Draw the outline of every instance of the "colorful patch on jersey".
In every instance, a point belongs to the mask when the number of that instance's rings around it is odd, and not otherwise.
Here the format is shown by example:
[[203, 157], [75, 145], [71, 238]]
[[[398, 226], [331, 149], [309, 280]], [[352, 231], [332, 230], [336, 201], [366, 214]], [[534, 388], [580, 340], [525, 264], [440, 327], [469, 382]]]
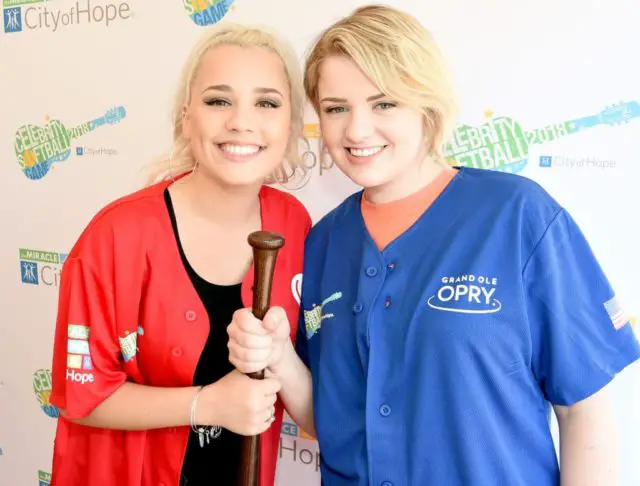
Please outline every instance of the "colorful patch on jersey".
[[291, 290], [295, 300], [299, 305], [301, 304], [302, 282], [303, 278], [303, 274], [299, 273], [293, 277], [291, 284]]
[[83, 369], [91, 369], [91, 367], [87, 368], [86, 364], [91, 362], [89, 344], [88, 340], [90, 335], [90, 328], [87, 326], [76, 324], [68, 324], [67, 357], [67, 368], [80, 370]]
[[118, 338], [120, 346], [122, 356], [125, 362], [129, 361], [135, 357], [137, 350], [137, 333], [129, 333], [123, 338]]
[[125, 336], [126, 337], [118, 338], [120, 346], [121, 352], [122, 357], [125, 362], [128, 362], [136, 356], [138, 350], [137, 345], [137, 335], [143, 335], [144, 331], [142, 327], [138, 325], [136, 333], [129, 333], [128, 330]]
[[87, 326], [75, 324], [68, 324], [68, 337], [72, 339], [77, 339], [88, 340], [90, 333], [90, 328]]
[[310, 311], [304, 310], [303, 312], [307, 339], [309, 339], [318, 332], [324, 319], [335, 317], [334, 314], [323, 314], [323, 310], [324, 306], [331, 302], [338, 300], [342, 297], [342, 292], [335, 292], [327, 298], [319, 305], [314, 305]]
[[618, 330], [625, 326], [629, 321], [629, 317], [622, 306], [618, 299], [614, 295], [614, 297], [607, 301], [603, 304], [608, 315], [615, 329]]

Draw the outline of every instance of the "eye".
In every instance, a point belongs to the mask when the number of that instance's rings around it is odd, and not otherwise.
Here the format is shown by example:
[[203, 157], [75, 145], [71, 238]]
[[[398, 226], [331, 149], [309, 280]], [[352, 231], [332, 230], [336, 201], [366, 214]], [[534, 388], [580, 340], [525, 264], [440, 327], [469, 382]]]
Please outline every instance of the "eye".
[[383, 111], [393, 108], [397, 106], [395, 103], [391, 102], [382, 102], [375, 105], [375, 108], [380, 109]]
[[271, 99], [263, 99], [258, 102], [258, 106], [265, 108], [278, 108], [282, 105], [279, 101]]
[[326, 107], [324, 111], [326, 113], [338, 113], [342, 112], [346, 110], [344, 107], [340, 106], [328, 106], [330, 107]]
[[214, 98], [212, 99], [208, 99], [204, 101], [206, 105], [213, 106], [229, 106], [230, 104], [231, 103], [227, 100], [218, 98]]

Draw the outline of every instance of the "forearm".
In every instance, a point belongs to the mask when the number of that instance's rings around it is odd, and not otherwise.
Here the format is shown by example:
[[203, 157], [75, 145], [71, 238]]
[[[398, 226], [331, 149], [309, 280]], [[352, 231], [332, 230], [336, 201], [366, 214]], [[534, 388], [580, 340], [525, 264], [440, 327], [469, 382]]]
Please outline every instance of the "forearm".
[[121, 387], [93, 410], [87, 417], [73, 421], [80, 424], [100, 428], [123, 430], [142, 430], [189, 425], [190, 421], [191, 404], [198, 391], [198, 387], [165, 388], [145, 386], [129, 382], [125, 382]]
[[568, 410], [559, 418], [561, 486], [617, 486], [619, 482], [619, 437], [616, 423], [612, 413], [608, 410]]
[[274, 373], [280, 381], [282, 387], [279, 394], [288, 413], [295, 422], [308, 434], [315, 437], [315, 430], [313, 414], [313, 400], [312, 381], [310, 372], [295, 351], [293, 344], [289, 342], [285, 350], [282, 361], [277, 369], [273, 370]]

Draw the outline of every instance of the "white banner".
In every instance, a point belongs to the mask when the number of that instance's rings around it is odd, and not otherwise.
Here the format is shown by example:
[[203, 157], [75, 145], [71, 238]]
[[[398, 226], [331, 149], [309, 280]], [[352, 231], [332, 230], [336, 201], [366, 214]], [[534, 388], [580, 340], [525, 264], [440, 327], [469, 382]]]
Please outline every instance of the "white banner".
[[[3, 0], [0, 39], [0, 162], [1, 199], [0, 284], [0, 486], [48, 485], [57, 410], [48, 403], [53, 336], [61, 263], [89, 219], [106, 203], [140, 187], [147, 162], [170, 146], [170, 102], [183, 60], [204, 26], [226, 19], [275, 27], [295, 43], [301, 58], [320, 29], [366, 2], [347, 0], [304, 2], [293, 0]], [[614, 287], [633, 315], [640, 313], [640, 262], [635, 245], [640, 234], [637, 194], [640, 177], [640, 71], [637, 51], [640, 41], [637, 0], [543, 0], [532, 2], [451, 0], [425, 3], [408, 0], [396, 0], [389, 3], [413, 13], [432, 30], [454, 69], [462, 110], [455, 137], [445, 150], [460, 164], [514, 172], [538, 181], [571, 212], [583, 229]], [[634, 364], [614, 384], [616, 407], [622, 434], [622, 486], [640, 485], [640, 368]], [[285, 416], [277, 476], [278, 486], [319, 486], [319, 447]], [[320, 164], [317, 152], [307, 159], [311, 175], [301, 188], [289, 188], [308, 208], [315, 222], [357, 188], [333, 167]], [[308, 134], [316, 134], [315, 116], [308, 110]], [[50, 168], [37, 162], [54, 157]]]

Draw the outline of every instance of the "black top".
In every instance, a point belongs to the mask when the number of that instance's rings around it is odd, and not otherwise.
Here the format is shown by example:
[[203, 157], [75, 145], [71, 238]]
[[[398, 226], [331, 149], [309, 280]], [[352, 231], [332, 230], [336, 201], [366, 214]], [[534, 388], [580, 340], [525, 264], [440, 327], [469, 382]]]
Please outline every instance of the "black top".
[[[183, 264], [208, 314], [210, 322], [210, 332], [194, 374], [193, 385], [197, 386], [208, 385], [220, 379], [234, 369], [228, 359], [228, 336], [226, 330], [231, 321], [234, 312], [243, 306], [241, 295], [241, 284], [226, 286], [213, 284], [200, 277], [189, 263], [183, 251], [178, 232], [175, 214], [169, 192], [165, 189], [164, 196]], [[190, 431], [181, 477], [180, 486], [209, 486], [213, 485], [228, 486], [235, 485], [239, 463], [241, 436], [223, 428], [220, 436], [207, 442], [201, 448], [197, 432]]]

